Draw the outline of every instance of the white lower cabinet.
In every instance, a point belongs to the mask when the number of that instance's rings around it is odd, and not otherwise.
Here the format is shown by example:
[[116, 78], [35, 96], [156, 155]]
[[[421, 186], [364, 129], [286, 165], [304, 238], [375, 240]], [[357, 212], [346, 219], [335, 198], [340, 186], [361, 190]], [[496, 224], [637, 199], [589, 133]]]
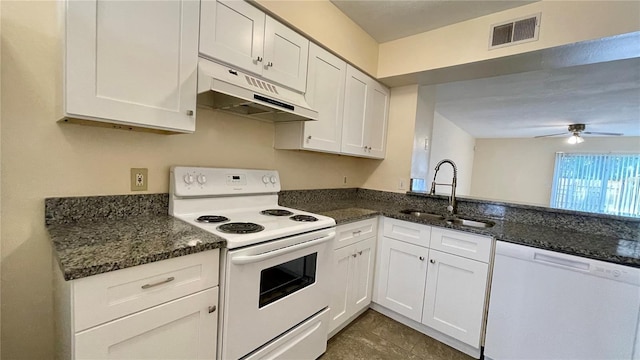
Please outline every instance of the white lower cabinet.
[[217, 348], [218, 316], [219, 250], [215, 249], [73, 280], [65, 281], [58, 267], [55, 279], [56, 345], [56, 358], [76, 360], [87, 359], [215, 359]]
[[419, 322], [422, 314], [423, 306], [425, 283], [427, 272], [427, 259], [429, 255], [429, 249], [390, 238], [384, 237], [381, 244], [380, 256], [378, 268], [377, 291], [376, 302], [410, 319]]
[[443, 333], [475, 347], [480, 339], [484, 309], [486, 285], [488, 270], [488, 264], [472, 260], [431, 249], [429, 259], [424, 306], [422, 313], [422, 323]]
[[[372, 298], [376, 240], [375, 231], [368, 236], [362, 236], [362, 240], [359, 239], [362, 232], [361, 227], [376, 227], [377, 219], [370, 219], [364, 221], [338, 226], [336, 232], [340, 235], [336, 237], [335, 244], [344, 245], [334, 250], [332, 272], [332, 293], [330, 307], [329, 333], [336, 331], [349, 322], [358, 313], [370, 305]], [[349, 245], [345, 245], [341, 237], [351, 236]], [[356, 234], [353, 238], [351, 233]]]
[[75, 335], [75, 359], [216, 359], [216, 347], [218, 312], [211, 305], [213, 299], [218, 299], [218, 286], [180, 299], [169, 302], [79, 333]]
[[385, 218], [378, 255], [374, 303], [399, 315], [394, 318], [472, 356], [479, 356], [484, 319], [490, 256], [493, 245], [493, 238], [398, 220]]

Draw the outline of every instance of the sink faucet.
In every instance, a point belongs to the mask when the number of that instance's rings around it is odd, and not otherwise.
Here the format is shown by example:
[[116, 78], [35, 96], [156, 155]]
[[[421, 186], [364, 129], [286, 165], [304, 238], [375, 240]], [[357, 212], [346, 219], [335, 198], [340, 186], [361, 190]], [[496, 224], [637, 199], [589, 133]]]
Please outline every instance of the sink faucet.
[[[443, 185], [451, 187], [451, 194], [449, 198], [449, 205], [447, 206], [447, 210], [449, 214], [453, 216], [457, 213], [457, 206], [455, 196], [456, 187], [457, 183], [457, 166], [452, 160], [448, 159], [444, 159], [437, 163], [435, 170], [434, 178], [432, 184], [430, 194], [435, 196], [435, 191], [436, 185]], [[447, 163], [451, 165], [453, 169], [453, 178], [451, 184], [441, 183], [436, 183], [437, 174], [442, 164]]]

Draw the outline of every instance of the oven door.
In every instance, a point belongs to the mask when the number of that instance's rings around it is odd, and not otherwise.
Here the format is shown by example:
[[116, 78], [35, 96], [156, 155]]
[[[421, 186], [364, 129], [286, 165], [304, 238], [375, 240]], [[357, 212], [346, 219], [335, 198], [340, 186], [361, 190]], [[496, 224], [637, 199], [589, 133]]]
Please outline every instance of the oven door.
[[327, 307], [329, 303], [329, 271], [331, 251], [331, 242], [335, 236], [335, 229], [326, 229], [230, 251], [227, 258], [226, 271], [222, 353], [224, 359], [237, 359], [257, 349]]

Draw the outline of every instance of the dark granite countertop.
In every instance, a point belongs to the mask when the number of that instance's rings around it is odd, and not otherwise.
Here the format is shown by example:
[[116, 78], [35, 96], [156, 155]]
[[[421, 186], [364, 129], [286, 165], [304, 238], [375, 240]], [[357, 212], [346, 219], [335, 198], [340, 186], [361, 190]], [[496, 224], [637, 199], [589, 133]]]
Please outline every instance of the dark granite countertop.
[[407, 209], [406, 204], [359, 199], [339, 200], [322, 203], [287, 203], [288, 206], [333, 217], [338, 225], [380, 215], [397, 219], [495, 237], [498, 240], [575, 255], [608, 262], [636, 267], [640, 267], [640, 242], [636, 239], [624, 239], [608, 236], [544, 226], [519, 223], [493, 218], [485, 218], [496, 223], [494, 227], [482, 229], [450, 224], [443, 221], [433, 220], [400, 213], [400, 210]]
[[47, 227], [59, 265], [66, 280], [71, 280], [143, 264], [217, 248], [225, 247], [226, 243], [224, 239], [168, 215], [141, 215], [123, 219], [107, 219], [51, 224]]

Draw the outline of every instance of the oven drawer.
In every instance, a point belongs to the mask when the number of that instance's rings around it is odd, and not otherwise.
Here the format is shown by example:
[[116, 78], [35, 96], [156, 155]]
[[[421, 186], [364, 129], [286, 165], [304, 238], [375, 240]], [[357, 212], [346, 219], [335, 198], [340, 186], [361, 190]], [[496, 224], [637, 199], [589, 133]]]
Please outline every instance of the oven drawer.
[[74, 323], [76, 332], [174, 299], [216, 286], [218, 282], [219, 266], [219, 249], [198, 253], [160, 261], [79, 279], [73, 281]]
[[378, 218], [364, 220], [355, 222], [337, 226], [336, 229], [336, 237], [334, 241], [334, 250], [344, 247], [376, 235]]

